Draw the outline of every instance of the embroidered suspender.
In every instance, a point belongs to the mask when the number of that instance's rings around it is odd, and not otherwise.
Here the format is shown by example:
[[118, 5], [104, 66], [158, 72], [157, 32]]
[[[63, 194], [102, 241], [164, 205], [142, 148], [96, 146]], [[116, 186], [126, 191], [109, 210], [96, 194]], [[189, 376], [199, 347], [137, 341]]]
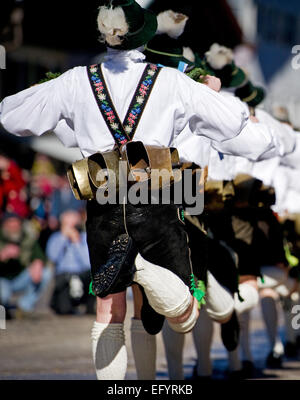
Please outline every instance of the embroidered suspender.
[[132, 140], [141, 118], [152, 91], [157, 78], [161, 70], [157, 65], [152, 64], [148, 64], [144, 71], [144, 72], [138, 86], [138, 88], [133, 98], [127, 114], [125, 118], [124, 123], [125, 132], [130, 135], [130, 139]]
[[133, 139], [135, 133], [146, 105], [148, 101], [156, 80], [161, 69], [157, 66], [153, 64], [147, 64], [132, 100], [130, 106], [123, 123], [121, 123], [120, 119], [111, 99], [111, 97], [107, 88], [103, 74], [101, 69], [101, 65], [93, 65], [88, 68], [88, 74], [92, 89], [100, 111], [109, 130], [113, 137], [115, 142], [119, 148]]

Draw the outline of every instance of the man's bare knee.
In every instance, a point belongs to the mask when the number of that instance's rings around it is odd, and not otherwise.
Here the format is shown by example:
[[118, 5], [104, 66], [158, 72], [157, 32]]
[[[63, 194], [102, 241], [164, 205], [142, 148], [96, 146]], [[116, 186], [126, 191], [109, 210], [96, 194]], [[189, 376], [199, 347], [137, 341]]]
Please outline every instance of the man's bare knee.
[[260, 298], [264, 298], [269, 297], [274, 298], [272, 299], [277, 300], [278, 298], [278, 294], [275, 292], [276, 291], [270, 288], [264, 288], [259, 291]]
[[140, 286], [133, 284], [135, 285], [132, 285], [133, 298], [134, 304], [134, 319], [141, 319], [141, 310], [143, 303], [143, 298], [142, 293], [139, 287]]
[[240, 276], [239, 281], [240, 284], [245, 283], [246, 283], [252, 286], [257, 290], [258, 290], [257, 277], [252, 275], [243, 275], [245, 276]]
[[125, 319], [126, 313], [126, 291], [121, 293], [113, 294], [106, 297], [102, 299], [97, 296], [97, 316], [96, 321], [102, 323], [123, 323]]

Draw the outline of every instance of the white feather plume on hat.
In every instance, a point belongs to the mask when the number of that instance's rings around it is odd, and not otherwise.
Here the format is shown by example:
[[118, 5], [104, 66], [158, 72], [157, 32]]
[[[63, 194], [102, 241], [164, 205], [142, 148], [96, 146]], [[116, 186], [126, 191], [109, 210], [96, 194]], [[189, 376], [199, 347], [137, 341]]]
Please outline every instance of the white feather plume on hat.
[[234, 58], [232, 50], [224, 46], [220, 46], [219, 44], [215, 43], [209, 48], [211, 49], [207, 52], [205, 54], [207, 61], [213, 69], [217, 69], [218, 70], [222, 69], [226, 65], [231, 64]]
[[120, 45], [122, 42], [122, 37], [128, 33], [129, 27], [127, 23], [125, 14], [122, 7], [110, 8], [103, 6], [99, 8], [99, 13], [97, 18], [98, 28], [101, 34], [103, 40], [107, 42], [109, 45], [114, 46]]
[[166, 34], [172, 38], [175, 39], [182, 35], [189, 17], [183, 14], [175, 12], [171, 10], [167, 10], [158, 14], [157, 18], [158, 24], [157, 34]]
[[183, 57], [185, 58], [193, 63], [195, 62], [195, 54], [191, 48], [189, 47], [183, 47]]

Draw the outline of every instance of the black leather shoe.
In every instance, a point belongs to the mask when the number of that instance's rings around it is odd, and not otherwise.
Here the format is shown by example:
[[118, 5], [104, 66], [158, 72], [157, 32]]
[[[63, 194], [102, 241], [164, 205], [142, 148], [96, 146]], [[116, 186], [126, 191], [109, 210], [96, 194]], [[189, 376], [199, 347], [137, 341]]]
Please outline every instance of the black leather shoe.
[[246, 361], [243, 361], [243, 367], [242, 369], [244, 378], [247, 379], [253, 378], [255, 374], [255, 367], [253, 362], [248, 360], [244, 360]]
[[159, 333], [162, 329], [165, 319], [166, 318], [162, 315], [157, 313], [150, 305], [144, 291], [143, 287], [139, 285], [141, 291], [143, 296], [143, 305], [141, 311], [141, 318], [144, 328], [148, 334], [153, 335], [155, 335]]
[[267, 368], [274, 369], [278, 369], [282, 368], [282, 356], [277, 354], [273, 352], [270, 352], [266, 360], [266, 364]]
[[225, 347], [229, 352], [234, 351], [237, 347], [239, 343], [239, 337], [240, 329], [238, 320], [235, 310], [232, 315], [230, 320], [227, 323], [221, 324], [221, 335], [222, 341]]
[[212, 377], [210, 376], [199, 376], [197, 372], [197, 364], [196, 364], [193, 369], [193, 373], [191, 378], [189, 379], [192, 380], [193, 380], [205, 383], [208, 382], [212, 382]]
[[230, 381], [240, 381], [244, 380], [243, 370], [240, 370], [236, 371], [232, 371], [228, 372], [227, 379]]
[[298, 355], [298, 347], [296, 343], [288, 342], [287, 342], [284, 347], [285, 352], [285, 356], [288, 358], [296, 358]]

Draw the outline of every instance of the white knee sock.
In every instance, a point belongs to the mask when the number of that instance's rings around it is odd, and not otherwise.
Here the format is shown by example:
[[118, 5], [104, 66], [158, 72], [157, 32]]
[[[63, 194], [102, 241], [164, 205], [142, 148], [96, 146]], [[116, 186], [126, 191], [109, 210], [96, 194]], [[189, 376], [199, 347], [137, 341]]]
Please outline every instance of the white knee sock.
[[242, 352], [242, 359], [246, 361], [250, 361], [253, 362], [253, 360], [250, 346], [249, 335], [249, 333], [250, 311], [246, 311], [239, 315], [240, 331], [240, 345]]
[[136, 368], [137, 376], [137, 380], [155, 380], [156, 374], [156, 336], [147, 333], [144, 328], [141, 320], [132, 319], [131, 326], [131, 341], [133, 354]]
[[242, 366], [240, 354], [240, 348], [242, 351], [242, 359], [246, 361], [253, 361], [249, 340], [249, 331], [250, 311], [246, 311], [239, 315], [240, 331], [240, 343], [237, 349], [232, 352], [228, 352], [229, 367], [230, 371], [238, 371], [242, 369]]
[[282, 298], [281, 301], [283, 309], [284, 314], [285, 326], [285, 338], [286, 342], [294, 343], [295, 345], [296, 341], [296, 332], [293, 328], [292, 323], [294, 316], [291, 311], [294, 304], [290, 296], [286, 298]]
[[262, 312], [266, 327], [268, 336], [270, 341], [271, 351], [272, 351], [279, 355], [282, 355], [284, 351], [282, 343], [278, 333], [278, 318], [277, 305], [275, 300], [271, 297], [263, 297], [261, 301]]
[[175, 332], [169, 325], [167, 321], [165, 321], [162, 332], [163, 339], [165, 350], [168, 367], [169, 379], [172, 380], [184, 380], [183, 363], [183, 354], [184, 340], [185, 336], [183, 334]]
[[234, 310], [234, 300], [232, 295], [229, 290], [219, 284], [212, 274], [208, 270], [207, 277], [207, 288], [205, 300], [206, 300], [206, 309], [208, 314], [213, 320], [217, 321], [221, 321], [228, 318]]
[[239, 345], [234, 351], [230, 352], [228, 352], [229, 369], [231, 372], [240, 371], [242, 368], [242, 364], [240, 358]]
[[248, 284], [246, 282], [239, 285], [239, 289], [240, 295], [244, 301], [240, 301], [236, 292], [235, 295], [234, 299], [235, 305], [235, 310], [236, 310], [238, 314], [240, 314], [246, 311], [248, 311], [258, 305], [259, 300], [259, 296], [258, 292], [252, 285]]
[[125, 344], [124, 324], [106, 324], [95, 322], [92, 329], [92, 347], [93, 357], [98, 381], [99, 380], [124, 380], [125, 378], [127, 367], [127, 352]]
[[198, 358], [197, 363], [197, 375], [201, 377], [206, 377], [212, 375], [212, 365], [210, 355], [212, 341], [213, 331], [213, 321], [209, 317], [205, 308], [203, 306], [200, 312], [199, 317], [195, 326], [192, 332], [193, 334], [194, 342]]
[[189, 289], [179, 277], [170, 271], [166, 269], [151, 263], [142, 258], [139, 253], [135, 261], [137, 270], [134, 277], [134, 281], [140, 284], [144, 289], [150, 305], [156, 312], [170, 318], [175, 318], [181, 316], [188, 308], [191, 302], [191, 295]]

